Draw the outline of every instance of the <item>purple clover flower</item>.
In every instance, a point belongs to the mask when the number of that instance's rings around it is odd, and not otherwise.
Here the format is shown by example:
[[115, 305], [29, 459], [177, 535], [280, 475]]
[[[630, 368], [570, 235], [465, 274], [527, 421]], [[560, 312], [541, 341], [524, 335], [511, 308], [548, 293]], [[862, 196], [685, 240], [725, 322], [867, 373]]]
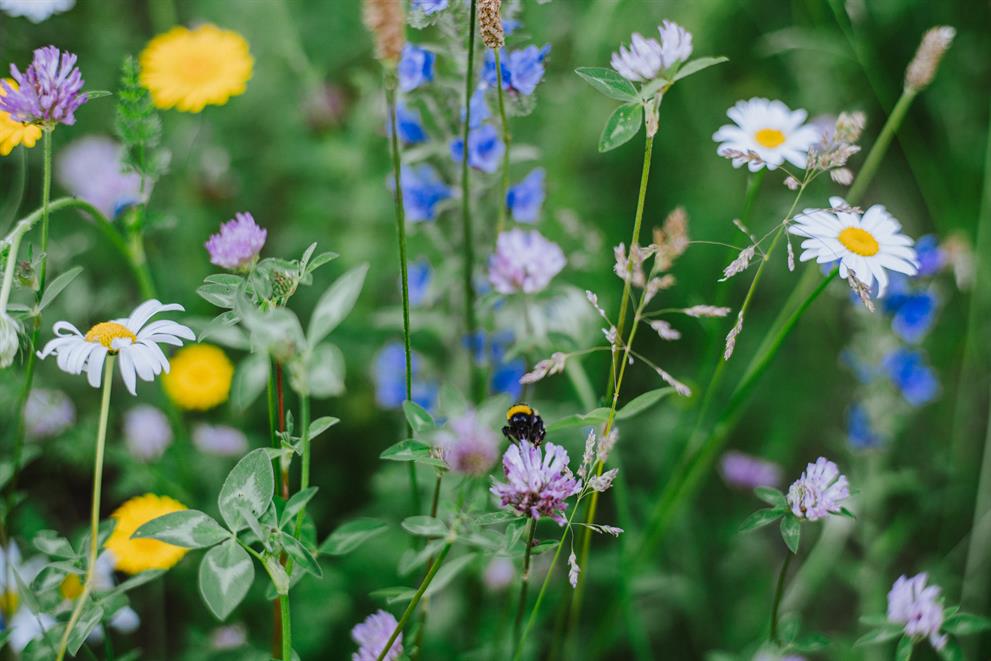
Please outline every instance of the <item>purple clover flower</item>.
[[197, 449], [205, 454], [226, 457], [238, 457], [244, 454], [248, 447], [248, 440], [244, 433], [234, 427], [223, 425], [212, 425], [204, 423], [199, 423], [192, 428], [192, 440]]
[[75, 124], [74, 112], [87, 101], [87, 95], [82, 92], [84, 81], [79, 70], [75, 65], [78, 56], [69, 52], [62, 52], [53, 45], [35, 49], [32, 64], [22, 73], [14, 64], [10, 66], [11, 75], [19, 86], [15, 90], [7, 81], [0, 81], [5, 93], [0, 99], [0, 110], [7, 112], [15, 121], [53, 126], [58, 123], [69, 125]]
[[167, 416], [162, 411], [150, 405], [140, 404], [127, 411], [124, 417], [124, 433], [125, 443], [129, 452], [135, 459], [146, 463], [161, 457], [174, 438]]
[[545, 197], [545, 170], [541, 168], [535, 168], [524, 179], [509, 188], [506, 195], [506, 204], [513, 219], [518, 222], [533, 223], [538, 220]]
[[30, 438], [36, 440], [58, 436], [76, 422], [76, 410], [70, 398], [63, 391], [32, 388], [24, 408], [24, 418], [26, 429], [26, 435]]
[[723, 479], [731, 486], [747, 490], [752, 490], [758, 487], [777, 487], [781, 481], [781, 469], [779, 465], [738, 451], [729, 451], [722, 456], [720, 466]]
[[122, 148], [117, 142], [102, 136], [87, 136], [75, 141], [59, 152], [56, 163], [56, 178], [72, 194], [89, 202], [111, 221], [125, 209], [141, 200], [141, 178], [137, 173], [123, 171], [121, 158]]
[[790, 486], [787, 496], [787, 502], [796, 517], [814, 522], [831, 514], [839, 513], [842, 508], [841, 503], [849, 496], [848, 479], [840, 473], [836, 464], [821, 456], [815, 463], [808, 464], [801, 477]]
[[501, 507], [511, 507], [521, 515], [537, 520], [542, 516], [547, 516], [562, 526], [566, 521], [563, 514], [567, 505], [566, 500], [580, 490], [581, 486], [568, 467], [569, 457], [563, 447], [548, 442], [541, 448], [524, 441], [509, 446], [503, 456], [503, 467], [507, 482], [494, 484], [490, 491], [500, 498]]
[[[376, 661], [388, 642], [398, 623], [395, 616], [381, 609], [367, 617], [364, 621], [354, 626], [351, 632], [352, 639], [359, 645], [358, 651], [353, 654], [352, 661]], [[402, 637], [401, 632], [395, 640], [383, 658], [387, 661], [395, 661], [403, 654]]]
[[434, 80], [434, 70], [435, 54], [429, 50], [407, 43], [403, 48], [401, 57], [396, 70], [400, 91], [406, 93]]
[[499, 235], [495, 252], [491, 257], [489, 263], [489, 279], [496, 291], [503, 294], [540, 292], [546, 288], [555, 275], [563, 269], [566, 263], [564, 253], [558, 245], [548, 240], [535, 230], [528, 231], [514, 229]]
[[934, 649], [938, 651], [944, 648], [948, 639], [947, 635], [938, 633], [944, 622], [944, 611], [940, 598], [941, 589], [934, 585], [927, 586], [927, 573], [921, 573], [911, 578], [902, 575], [896, 581], [887, 596], [888, 603], [887, 618], [890, 622], [904, 625], [904, 633], [911, 638], [927, 637]]
[[444, 460], [452, 470], [458, 473], [477, 476], [487, 474], [499, 459], [499, 437], [480, 421], [476, 411], [469, 411], [463, 415], [451, 419], [447, 429], [438, 434], [437, 443], [443, 454]]
[[251, 214], [238, 212], [234, 219], [222, 224], [218, 233], [211, 235], [205, 246], [209, 253], [211, 263], [229, 270], [242, 270], [250, 267], [257, 258], [266, 241], [267, 231], [257, 225]]
[[414, 166], [403, 166], [401, 170], [401, 183], [403, 191], [403, 201], [407, 218], [410, 222], [433, 221], [436, 216], [436, 206], [441, 202], [450, 198], [452, 194], [450, 188], [443, 182], [435, 169], [426, 163]]
[[[500, 61], [502, 72], [503, 88], [509, 92], [527, 96], [532, 95], [545, 73], [544, 61], [550, 50], [549, 44], [539, 48], [533, 44], [524, 48], [508, 52], [504, 50], [500, 51]], [[485, 56], [482, 76], [486, 84], [492, 87], [496, 86], [498, 82], [496, 74], [494, 53], [490, 49]]]
[[[469, 130], [468, 145], [468, 163], [473, 168], [490, 174], [496, 172], [500, 165], [505, 148], [498, 131], [494, 126], [486, 124], [478, 128]], [[458, 163], [462, 162], [464, 150], [464, 140], [459, 137], [451, 141], [450, 150], [452, 159]]]

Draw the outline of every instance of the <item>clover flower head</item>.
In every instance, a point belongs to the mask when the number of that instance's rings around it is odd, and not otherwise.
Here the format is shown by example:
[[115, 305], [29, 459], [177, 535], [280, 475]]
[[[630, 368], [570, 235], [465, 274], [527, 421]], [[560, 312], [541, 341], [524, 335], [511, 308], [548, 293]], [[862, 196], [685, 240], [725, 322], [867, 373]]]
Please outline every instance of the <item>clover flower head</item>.
[[59, 123], [70, 125], [75, 123], [74, 111], [87, 101], [87, 95], [82, 92], [84, 84], [80, 71], [76, 66], [77, 56], [69, 52], [63, 52], [52, 45], [35, 49], [32, 62], [23, 73], [12, 63], [10, 70], [16, 86], [0, 80], [4, 93], [0, 98], [0, 110], [8, 113], [13, 120], [24, 123], [40, 124], [52, 127]]
[[173, 440], [173, 435], [168, 419], [164, 413], [154, 406], [143, 404], [132, 408], [124, 415], [124, 436], [127, 447], [131, 455], [140, 461], [146, 462], [159, 458]]
[[113, 140], [102, 136], [87, 136], [73, 142], [59, 153], [56, 164], [56, 176], [62, 186], [75, 196], [79, 197], [93, 205], [108, 219], [113, 219], [126, 207], [141, 200], [141, 177], [136, 173], [122, 171], [121, 146]]
[[33, 387], [25, 403], [24, 414], [25, 431], [28, 438], [39, 440], [57, 436], [74, 424], [76, 420], [76, 410], [70, 398], [60, 390], [51, 390]]
[[729, 451], [723, 455], [720, 464], [721, 472], [724, 480], [731, 486], [742, 489], [751, 490], [762, 486], [775, 487], [781, 482], [781, 469], [779, 465], [738, 451]]
[[0, 10], [13, 17], [23, 17], [36, 24], [44, 21], [55, 14], [67, 11], [74, 6], [76, 0], [0, 0]]
[[267, 236], [267, 230], [259, 227], [250, 213], [236, 213], [234, 219], [222, 224], [218, 233], [211, 235], [205, 245], [210, 257], [211, 263], [230, 270], [243, 270], [249, 267], [254, 263], [265, 243]]
[[672, 21], [665, 19], [658, 28], [660, 39], [662, 64], [665, 69], [669, 69], [676, 64], [687, 60], [693, 52], [693, 35], [680, 25]]
[[497, 435], [481, 422], [475, 411], [470, 411], [449, 421], [448, 429], [438, 434], [437, 443], [442, 452], [445, 461], [454, 472], [471, 475], [486, 475], [499, 458], [498, 446], [499, 440]]
[[928, 638], [933, 648], [938, 651], [943, 649], [948, 639], [947, 635], [939, 633], [944, 620], [944, 611], [940, 597], [941, 591], [939, 587], [934, 585], [926, 585], [928, 577], [925, 572], [909, 578], [903, 575], [898, 578], [887, 595], [887, 617], [889, 621], [904, 625], [905, 634], [911, 637]]
[[500, 498], [501, 507], [512, 507], [518, 514], [537, 520], [542, 516], [547, 516], [562, 526], [565, 522], [564, 513], [567, 499], [582, 488], [570, 470], [568, 453], [560, 446], [547, 442], [542, 448], [525, 441], [509, 445], [503, 456], [503, 467], [507, 482], [494, 484], [490, 491]]
[[638, 33], [633, 33], [629, 47], [621, 45], [618, 51], [613, 53], [611, 59], [611, 66], [624, 78], [632, 82], [645, 82], [657, 78], [663, 68], [662, 47], [657, 40], [645, 37]]
[[[352, 639], [359, 645], [358, 651], [353, 654], [352, 661], [376, 661], [385, 647], [398, 624], [397, 620], [392, 614], [379, 609], [353, 628], [351, 632]], [[400, 632], [384, 657], [384, 661], [395, 661], [403, 654], [402, 635]]]
[[483, 582], [488, 589], [492, 591], [501, 591], [511, 584], [516, 574], [515, 566], [509, 558], [504, 556], [496, 556], [487, 565], [483, 573]]
[[792, 511], [798, 518], [813, 521], [821, 519], [831, 514], [839, 513], [842, 508], [841, 503], [849, 496], [848, 479], [840, 473], [836, 464], [821, 456], [815, 463], [808, 464], [801, 477], [790, 486], [787, 495], [787, 501]]
[[497, 240], [496, 250], [489, 260], [489, 280], [498, 293], [509, 294], [518, 292], [535, 293], [544, 290], [550, 282], [565, 266], [566, 259], [562, 250], [558, 245], [546, 239], [536, 230], [514, 229], [500, 234]]
[[244, 454], [248, 447], [247, 437], [239, 429], [224, 425], [213, 425], [201, 423], [194, 426], [192, 430], [192, 439], [194, 444], [201, 453], [224, 457], [238, 457]]

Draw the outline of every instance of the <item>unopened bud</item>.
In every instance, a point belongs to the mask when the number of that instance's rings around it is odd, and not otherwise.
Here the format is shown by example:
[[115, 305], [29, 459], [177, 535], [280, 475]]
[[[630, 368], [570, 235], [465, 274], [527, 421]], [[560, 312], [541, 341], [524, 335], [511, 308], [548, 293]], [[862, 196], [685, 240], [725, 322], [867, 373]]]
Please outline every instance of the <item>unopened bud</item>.
[[503, 47], [505, 42], [504, 31], [501, 15], [501, 0], [478, 0], [477, 8], [480, 33], [484, 43], [488, 48], [495, 49]]
[[917, 92], [928, 86], [934, 78], [942, 58], [951, 45], [956, 33], [955, 28], [948, 26], [937, 26], [932, 28], [925, 33], [913, 59], [908, 66], [906, 72], [904, 86], [906, 90]]

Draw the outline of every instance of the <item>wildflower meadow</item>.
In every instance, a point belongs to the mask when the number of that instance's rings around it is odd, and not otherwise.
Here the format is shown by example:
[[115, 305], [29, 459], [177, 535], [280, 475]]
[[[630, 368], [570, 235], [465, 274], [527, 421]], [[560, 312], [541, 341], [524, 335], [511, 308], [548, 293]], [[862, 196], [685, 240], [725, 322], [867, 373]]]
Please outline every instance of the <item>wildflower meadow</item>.
[[0, 0], [0, 657], [29, 660], [215, 659], [776, 661], [991, 658], [991, 13], [987, 2], [900, 0], [651, 0]]

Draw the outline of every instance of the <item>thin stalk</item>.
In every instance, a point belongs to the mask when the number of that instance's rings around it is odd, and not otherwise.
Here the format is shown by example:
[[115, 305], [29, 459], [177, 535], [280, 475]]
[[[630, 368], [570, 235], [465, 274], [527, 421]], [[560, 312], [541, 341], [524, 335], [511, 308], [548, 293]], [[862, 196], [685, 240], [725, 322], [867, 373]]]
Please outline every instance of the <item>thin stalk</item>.
[[56, 661], [62, 661], [67, 649], [71, 633], [80, 616], [93, 587], [95, 568], [99, 547], [99, 533], [100, 509], [104, 456], [115, 354], [108, 354], [105, 359], [100, 414], [97, 435], [94, 461], [91, 506], [89, 550], [87, 560], [87, 570], [82, 592], [78, 598], [60, 642]]
[[[300, 491], [307, 489], [310, 483], [311, 461], [311, 445], [309, 437], [310, 415], [310, 399], [308, 393], [300, 393], [301, 425], [300, 437], [303, 447], [300, 483]], [[295, 539], [300, 540], [305, 514], [305, 507], [297, 514], [294, 533]]]
[[[477, 326], [473, 280], [474, 262], [474, 250], [472, 220], [470, 207], [469, 142], [471, 119], [471, 100], [473, 84], [476, 20], [476, 0], [470, 0], [468, 27], [467, 64], [465, 79], [465, 117], [463, 131], [463, 150], [461, 168], [462, 208], [462, 237], [464, 266], [463, 279], [466, 335], [470, 338], [475, 338]], [[469, 390], [473, 401], [479, 401], [481, 395], [476, 372], [474, 353], [468, 350]]]
[[436, 575], [441, 565], [452, 547], [452, 542], [448, 542], [442, 549], [435, 559], [409, 604], [403, 613], [395, 629], [392, 633], [378, 656], [376, 661], [383, 661], [387, 653], [392, 647], [393, 644], [404, 628], [430, 584]]
[[902, 93], [871, 149], [857, 178], [848, 193], [848, 201], [853, 204], [860, 200], [877, 171], [884, 157], [891, 142], [902, 122], [917, 93], [906, 89]]
[[[267, 406], [270, 441], [274, 449], [279, 449], [281, 445], [279, 438], [276, 434], [277, 429], [276, 416], [276, 375], [279, 368], [276, 360], [270, 358], [269, 373], [267, 385]], [[277, 659], [281, 652], [282, 638], [281, 631], [282, 625], [281, 604], [278, 598], [272, 602], [273, 619], [272, 656]], [[288, 475], [283, 472], [281, 493], [284, 499], [288, 499]], [[281, 460], [277, 460], [276, 466], [281, 473]]]
[[779, 621], [779, 612], [781, 600], [784, 592], [784, 588], [786, 577], [790, 563], [794, 554], [788, 549], [786, 556], [779, 573], [773, 598], [771, 611], [770, 640], [776, 644], [780, 644], [778, 629]]
[[49, 210], [52, 170], [52, 131], [45, 129], [43, 133], [43, 173], [41, 229], [41, 253], [39, 269], [39, 286], [35, 299], [40, 302], [45, 290], [47, 272], [48, 244], [50, 209]]
[[497, 94], [501, 125], [502, 140], [504, 145], [501, 179], [500, 197], [498, 202], [499, 208], [497, 224], [497, 233], [503, 232], [506, 226], [507, 206], [507, 195], [509, 186], [510, 150], [511, 139], [505, 106], [501, 62], [501, 48], [493, 49], [497, 83]]
[[[417, 660], [422, 652], [422, 643], [426, 628], [426, 623], [429, 611], [430, 598], [429, 595], [423, 598], [423, 606], [421, 610], [421, 618], [419, 627], [416, 638], [415, 651], [413, 657], [413, 661]], [[431, 504], [430, 515], [432, 518], [436, 518], [439, 507], [439, 503], [444, 473], [438, 470]]]
[[[282, 364], [275, 360], [275, 399], [278, 425], [277, 430], [280, 434], [284, 433], [286, 429], [284, 380], [284, 372]], [[280, 486], [282, 498], [287, 500], [290, 496], [290, 484], [289, 465], [280, 460]], [[281, 449], [281, 442], [273, 437], [274, 446]]]
[[279, 599], [281, 626], [281, 659], [287, 661], [292, 659], [292, 640], [291, 617], [289, 598], [288, 595], [280, 595]]
[[521, 582], [516, 615], [514, 626], [514, 654], [518, 653], [522, 645], [521, 630], [524, 615], [526, 608], [530, 566], [536, 523], [536, 519], [531, 519], [530, 521], [523, 561], [523, 566], [521, 576]]

